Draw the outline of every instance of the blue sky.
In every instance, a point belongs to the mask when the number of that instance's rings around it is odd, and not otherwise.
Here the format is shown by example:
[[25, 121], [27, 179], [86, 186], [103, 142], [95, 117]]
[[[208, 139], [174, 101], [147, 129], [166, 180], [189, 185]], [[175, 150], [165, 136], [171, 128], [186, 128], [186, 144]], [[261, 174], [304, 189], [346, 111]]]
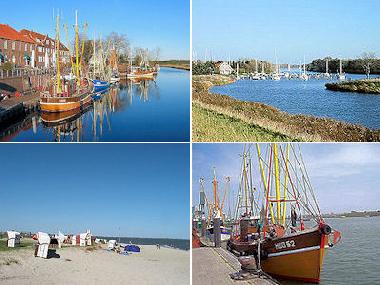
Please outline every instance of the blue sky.
[[[335, 144], [314, 143], [310, 144], [304, 143], [300, 147], [313, 187], [321, 208], [322, 213], [341, 212], [356, 210], [380, 210], [380, 190], [379, 186], [380, 182], [379, 172], [380, 166], [380, 144], [368, 144], [364, 143], [354, 144], [339, 143]], [[231, 175], [231, 190], [236, 194], [238, 190], [238, 183], [241, 166], [241, 154], [243, 150], [244, 144], [193, 144], [193, 189], [192, 194], [193, 204], [197, 204], [199, 189], [199, 178], [204, 176], [206, 189], [211, 197], [211, 185], [213, 166], [216, 170], [222, 193], [224, 188], [223, 177]], [[253, 145], [253, 167], [254, 185], [259, 185], [258, 174], [256, 149]], [[262, 143], [261, 149], [266, 149]]]
[[380, 34], [378, 30], [380, 23], [378, 12], [380, 8], [380, 1], [376, 0], [359, 1], [355, 0], [322, 0], [316, 1], [294, 0], [283, 1], [277, 0], [241, 0], [237, 1], [217, 0], [204, 1], [200, 0], [193, 0], [193, 46], [198, 58], [203, 60], [206, 49], [208, 58], [212, 52], [214, 58], [227, 58], [229, 53], [232, 59], [247, 57], [275, 61], [275, 48], [279, 62], [286, 63], [299, 63], [305, 54], [306, 61], [325, 56], [348, 58], [355, 58], [364, 52], [370, 51], [375, 52], [380, 56]]
[[95, 235], [116, 236], [120, 235], [134, 237], [189, 238], [189, 144], [183, 144], [4, 144], [0, 148], [0, 171], [1, 175], [0, 184], [0, 231], [12, 229], [24, 231], [44, 231], [53, 233], [60, 230], [66, 233], [78, 233], [90, 228]]
[[[142, 47], [152, 49], [161, 47], [161, 59], [189, 59], [189, 37], [190, 29], [189, 10], [190, 5], [188, 0], [164, 0], [160, 1], [148, 0], [131, 1], [127, 0], [110, 0], [106, 1], [100, 0], [76, 0], [52, 0], [48, 1], [35, 1], [30, 5], [23, 1], [18, 2], [10, 1], [1, 1], [0, 10], [1, 16], [0, 23], [6, 23], [19, 30], [27, 28], [54, 36], [53, 10], [60, 10], [63, 18], [62, 23], [66, 23], [70, 28], [75, 22], [75, 10], [78, 10], [80, 23], [88, 22], [89, 26], [88, 35], [93, 36], [95, 28], [97, 34], [104, 37], [112, 31], [127, 35], [133, 47]], [[66, 38], [63, 33], [63, 39], [66, 43]]]

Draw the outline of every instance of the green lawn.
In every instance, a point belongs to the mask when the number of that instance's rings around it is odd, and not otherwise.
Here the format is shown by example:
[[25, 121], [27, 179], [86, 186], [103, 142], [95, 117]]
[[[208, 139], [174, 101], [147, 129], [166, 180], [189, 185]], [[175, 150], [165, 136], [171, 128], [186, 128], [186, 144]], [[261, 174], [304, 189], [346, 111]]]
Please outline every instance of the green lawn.
[[235, 118], [234, 118], [205, 109], [196, 104], [192, 104], [192, 117], [193, 141], [204, 141], [202, 142], [211, 141], [261, 141], [294, 141], [294, 139], [282, 134], [271, 131], [256, 125], [247, 123]]
[[33, 241], [29, 239], [27, 240], [21, 239], [21, 243], [20, 246], [13, 248], [11, 248], [7, 247], [7, 240], [5, 239], [0, 239], [0, 252], [3, 251], [7, 251], [16, 250], [24, 248], [32, 248], [34, 244], [34, 242]]

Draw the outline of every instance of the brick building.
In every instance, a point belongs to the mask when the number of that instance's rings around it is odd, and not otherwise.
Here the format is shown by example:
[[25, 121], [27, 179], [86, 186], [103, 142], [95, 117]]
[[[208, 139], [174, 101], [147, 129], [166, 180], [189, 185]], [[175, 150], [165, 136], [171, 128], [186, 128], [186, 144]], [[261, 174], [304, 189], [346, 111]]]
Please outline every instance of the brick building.
[[[48, 36], [49, 35], [45, 35], [32, 31], [24, 29], [19, 33], [33, 40], [36, 44], [37, 49], [36, 50], [36, 66], [41, 67], [48, 67], [55, 66], [56, 58], [55, 50], [56, 46], [56, 41]], [[69, 63], [70, 57], [69, 50], [60, 42], [60, 57], [63, 64]]]
[[32, 54], [35, 49], [35, 42], [32, 40], [22, 35], [14, 29], [8, 25], [0, 24], [0, 63], [10, 62], [18, 67], [29, 66], [31, 65]]
[[[56, 65], [56, 53], [55, 49], [56, 41], [48, 36], [35, 32], [23, 29], [19, 32], [8, 25], [4, 24], [0, 24], [0, 65], [6, 62], [10, 62], [16, 67], [29, 67], [48, 68]], [[68, 64], [70, 60], [69, 50], [62, 44], [60, 44], [60, 56], [62, 64]]]

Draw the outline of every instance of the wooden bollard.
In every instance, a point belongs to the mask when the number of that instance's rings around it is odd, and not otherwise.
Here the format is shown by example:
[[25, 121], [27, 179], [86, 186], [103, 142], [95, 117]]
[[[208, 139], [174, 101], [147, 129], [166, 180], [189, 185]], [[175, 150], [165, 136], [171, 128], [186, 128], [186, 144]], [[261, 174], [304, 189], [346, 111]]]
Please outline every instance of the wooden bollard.
[[213, 227], [214, 241], [215, 247], [221, 247], [221, 233], [220, 222], [220, 218], [214, 218], [213, 223]]

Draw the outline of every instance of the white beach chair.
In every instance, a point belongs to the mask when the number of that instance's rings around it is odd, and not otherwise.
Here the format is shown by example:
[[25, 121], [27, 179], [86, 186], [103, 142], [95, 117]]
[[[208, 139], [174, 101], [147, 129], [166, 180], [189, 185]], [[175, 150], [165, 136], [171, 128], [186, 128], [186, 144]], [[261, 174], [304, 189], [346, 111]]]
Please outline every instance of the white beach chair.
[[38, 240], [36, 253], [36, 257], [47, 258], [49, 245], [50, 243], [50, 238], [48, 234], [47, 233], [39, 232], [37, 234], [37, 240]]
[[109, 250], [113, 250], [116, 246], [116, 240], [109, 240], [108, 243], [107, 249]]
[[12, 248], [20, 245], [20, 233], [15, 231], [7, 231], [8, 238], [7, 241], [7, 246]]
[[[80, 236], [80, 246], [84, 246], [91, 245], [91, 235], [89, 230], [85, 233], [81, 233]], [[89, 241], [90, 238], [90, 243]]]
[[61, 248], [62, 246], [62, 245], [67, 237], [59, 231], [58, 235], [56, 237], [58, 241], [58, 247]]
[[74, 245], [75, 247], [76, 243], [76, 239], [77, 235], [73, 235], [71, 241], [72, 245]]

